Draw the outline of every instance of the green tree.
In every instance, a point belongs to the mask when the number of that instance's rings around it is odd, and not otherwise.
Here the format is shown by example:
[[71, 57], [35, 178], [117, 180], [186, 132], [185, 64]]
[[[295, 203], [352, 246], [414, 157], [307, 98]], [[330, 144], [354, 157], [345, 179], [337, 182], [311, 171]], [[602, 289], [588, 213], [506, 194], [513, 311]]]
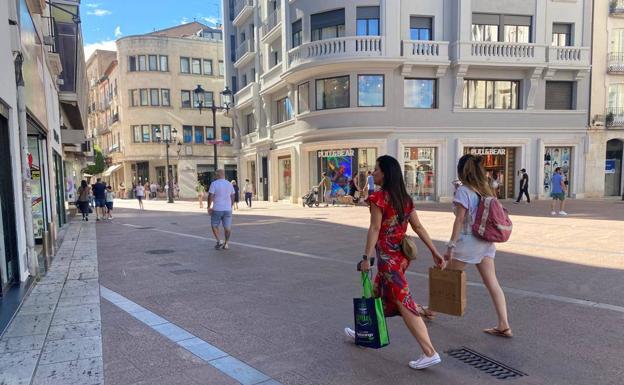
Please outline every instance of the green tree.
[[92, 175], [96, 175], [102, 173], [106, 168], [105, 160], [101, 149], [96, 143], [94, 146], [94, 158], [95, 164], [87, 166], [84, 171], [86, 173]]

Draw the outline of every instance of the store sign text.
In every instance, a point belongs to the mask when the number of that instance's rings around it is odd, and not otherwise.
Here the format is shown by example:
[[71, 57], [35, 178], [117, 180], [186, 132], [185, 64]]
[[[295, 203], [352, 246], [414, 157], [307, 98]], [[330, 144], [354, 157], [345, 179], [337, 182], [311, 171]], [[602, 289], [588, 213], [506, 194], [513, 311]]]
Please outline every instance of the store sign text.
[[475, 155], [506, 155], [506, 149], [504, 148], [473, 148], [471, 149], [470, 150], [470, 154]]
[[341, 157], [353, 157], [354, 155], [354, 150], [352, 149], [345, 149], [343, 150], [326, 150], [318, 151], [317, 155], [319, 159], [320, 158]]

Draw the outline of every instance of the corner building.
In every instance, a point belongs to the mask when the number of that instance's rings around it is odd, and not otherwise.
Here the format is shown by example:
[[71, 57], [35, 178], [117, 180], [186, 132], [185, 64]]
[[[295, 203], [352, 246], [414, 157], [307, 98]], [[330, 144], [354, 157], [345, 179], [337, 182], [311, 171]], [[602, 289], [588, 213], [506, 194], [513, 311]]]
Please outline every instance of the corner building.
[[[222, 31], [196, 22], [193, 22], [141, 35], [128, 36], [118, 39], [116, 57], [105, 51], [98, 51], [88, 61], [91, 103], [89, 121], [90, 131], [102, 149], [108, 167], [101, 175], [117, 191], [122, 181], [129, 193], [133, 184], [155, 182], [161, 186], [161, 195], [167, 182], [166, 161], [166, 146], [162, 139], [170, 139], [169, 158], [172, 181], [178, 184], [180, 198], [195, 198], [198, 181], [208, 185], [216, 168], [225, 168], [228, 179], [237, 179], [236, 161], [233, 152], [232, 120], [222, 111], [217, 112], [215, 123], [209, 108], [205, 107], [200, 113], [194, 91], [199, 84], [205, 91], [205, 105], [211, 106], [213, 97], [216, 105], [222, 104], [220, 99], [224, 86], [224, 69]], [[213, 140], [219, 141], [217, 165], [214, 164]], [[216, 138], [212, 125], [216, 125]]]
[[401, 162], [410, 194], [418, 201], [447, 201], [452, 197], [456, 163], [461, 155], [470, 152], [485, 155], [487, 170], [500, 176], [502, 198], [510, 198], [518, 193], [519, 169], [526, 168], [530, 177], [530, 192], [533, 197], [548, 197], [553, 169], [561, 165], [570, 184], [570, 196], [583, 197], [584, 189], [589, 83], [592, 5], [590, 1], [535, 0], [515, 1], [486, 0], [378, 1], [224, 0], [227, 83], [235, 92], [235, 115], [241, 138], [239, 161], [240, 177], [255, 180], [258, 198], [271, 201], [284, 200], [294, 202], [319, 181], [321, 172], [326, 171], [334, 180], [333, 193], [345, 188], [346, 179], [356, 176], [363, 187], [366, 172], [374, 168], [375, 157], [389, 153]]

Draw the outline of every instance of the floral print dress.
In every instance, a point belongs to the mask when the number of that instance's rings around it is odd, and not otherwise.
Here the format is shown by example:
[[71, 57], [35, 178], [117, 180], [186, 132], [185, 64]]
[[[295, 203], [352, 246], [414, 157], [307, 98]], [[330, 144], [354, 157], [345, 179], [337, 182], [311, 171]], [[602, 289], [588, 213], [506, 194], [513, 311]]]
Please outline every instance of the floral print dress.
[[400, 302], [413, 313], [420, 316], [423, 311], [422, 307], [413, 301], [405, 275], [405, 272], [409, 266], [410, 262], [401, 250], [401, 242], [407, 230], [410, 215], [414, 208], [413, 202], [410, 200], [405, 208], [403, 222], [399, 222], [399, 217], [390, 202], [388, 193], [382, 190], [372, 193], [367, 200], [382, 209], [382, 222], [376, 247], [376, 254], [378, 261], [378, 271], [374, 280], [374, 295], [382, 299], [385, 317], [400, 315], [399, 309], [396, 302]]

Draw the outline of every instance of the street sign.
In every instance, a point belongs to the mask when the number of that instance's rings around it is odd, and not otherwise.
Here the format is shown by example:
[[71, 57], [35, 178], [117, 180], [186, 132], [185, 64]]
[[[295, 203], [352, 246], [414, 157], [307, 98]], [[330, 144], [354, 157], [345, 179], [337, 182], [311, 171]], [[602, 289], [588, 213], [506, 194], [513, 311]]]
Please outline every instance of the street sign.
[[224, 143], [224, 141], [222, 140], [207, 140], [207, 143], [210, 144], [215, 144], [220, 145]]

